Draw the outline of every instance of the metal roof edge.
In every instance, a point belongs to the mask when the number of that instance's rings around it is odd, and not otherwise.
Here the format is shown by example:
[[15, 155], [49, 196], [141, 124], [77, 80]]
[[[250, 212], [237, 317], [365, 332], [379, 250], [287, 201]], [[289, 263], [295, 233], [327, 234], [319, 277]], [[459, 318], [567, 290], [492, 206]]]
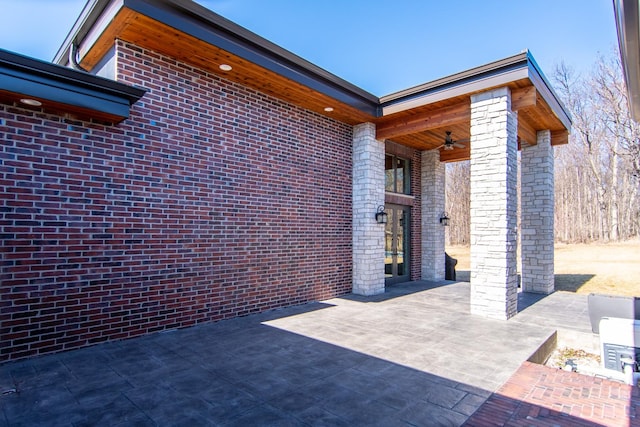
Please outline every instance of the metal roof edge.
[[572, 118], [570, 113], [564, 104], [559, 98], [534, 58], [530, 51], [527, 51], [527, 57], [529, 64], [529, 68], [531, 72], [530, 78], [540, 93], [557, 117], [568, 130], [570, 130], [572, 123]]
[[379, 100], [376, 96], [273, 43], [241, 26], [190, 0], [91, 0], [87, 4], [55, 57], [56, 62], [68, 63], [66, 58], [73, 43], [80, 43], [100, 18], [103, 11], [115, 1], [121, 2], [122, 6], [164, 23], [180, 31], [216, 45], [232, 53], [343, 102], [374, 116], [378, 116]]
[[506, 85], [513, 81], [529, 77], [527, 52], [519, 54], [467, 70], [391, 94], [381, 98], [383, 115], [388, 115], [408, 109], [444, 100], [453, 97], [481, 91], [494, 87]]
[[409, 108], [441, 100], [449, 96], [455, 96], [506, 83], [511, 79], [529, 78], [566, 128], [570, 130], [572, 118], [564, 105], [559, 99], [538, 65], [530, 51], [526, 50], [518, 54], [432, 81], [381, 97], [381, 104], [385, 115], [394, 113]]
[[31, 75], [37, 75], [48, 79], [57, 81], [79, 87], [83, 87], [89, 89], [109, 95], [127, 99], [130, 105], [131, 105], [141, 98], [147, 91], [147, 90], [81, 71], [29, 57], [13, 52], [5, 50], [0, 48], [0, 65], [12, 69], [21, 71]]
[[632, 115], [635, 120], [640, 122], [640, 14], [638, 0], [613, 0], [614, 14], [617, 32], [619, 48], [621, 57], [624, 77], [627, 89], [628, 104]]
[[0, 49], [0, 90], [4, 95], [3, 102], [16, 102], [23, 98], [32, 98], [41, 103], [38, 108], [44, 112], [58, 115], [67, 113], [84, 120], [94, 119], [105, 122], [118, 123], [130, 116], [130, 107], [145, 94], [146, 90], [61, 66]]
[[57, 64], [64, 65], [68, 64], [69, 53], [72, 45], [77, 42], [77, 40], [85, 37], [91, 26], [97, 20], [111, 0], [88, 0], [77, 19], [65, 38], [63, 42], [54, 56], [52, 62]]
[[409, 88], [381, 97], [380, 100], [382, 104], [390, 104], [397, 101], [417, 96], [426, 92], [437, 90], [467, 82], [471, 80], [478, 79], [478, 77], [496, 73], [500, 71], [505, 71], [507, 68], [511, 70], [516, 68], [520, 65], [525, 65], [527, 58], [527, 51], [519, 54], [466, 70]]

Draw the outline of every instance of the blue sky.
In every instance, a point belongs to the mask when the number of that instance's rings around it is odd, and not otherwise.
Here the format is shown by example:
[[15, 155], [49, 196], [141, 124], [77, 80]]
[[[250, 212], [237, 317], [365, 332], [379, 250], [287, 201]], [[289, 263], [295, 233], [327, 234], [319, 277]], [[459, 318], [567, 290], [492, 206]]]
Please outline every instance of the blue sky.
[[[545, 74], [551, 75], [556, 64], [563, 61], [581, 73], [587, 73], [600, 54], [609, 54], [617, 44], [611, 0], [343, 0], [198, 0], [202, 5], [354, 84], [378, 96], [384, 95], [515, 54], [527, 49], [531, 51]], [[84, 6], [85, 0], [0, 0], [0, 48], [50, 61]]]

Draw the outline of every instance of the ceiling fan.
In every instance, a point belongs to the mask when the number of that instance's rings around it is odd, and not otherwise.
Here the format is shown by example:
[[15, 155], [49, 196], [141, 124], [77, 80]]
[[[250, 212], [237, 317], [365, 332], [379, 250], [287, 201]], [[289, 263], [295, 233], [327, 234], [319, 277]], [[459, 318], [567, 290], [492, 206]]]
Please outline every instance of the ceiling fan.
[[469, 140], [470, 139], [458, 140], [453, 140], [451, 136], [452, 131], [447, 131], [445, 132], [446, 134], [445, 139], [443, 144], [437, 147], [437, 149], [442, 148], [445, 150], [452, 150], [455, 148], [465, 148], [466, 146], [460, 143], [464, 142], [468, 142]]

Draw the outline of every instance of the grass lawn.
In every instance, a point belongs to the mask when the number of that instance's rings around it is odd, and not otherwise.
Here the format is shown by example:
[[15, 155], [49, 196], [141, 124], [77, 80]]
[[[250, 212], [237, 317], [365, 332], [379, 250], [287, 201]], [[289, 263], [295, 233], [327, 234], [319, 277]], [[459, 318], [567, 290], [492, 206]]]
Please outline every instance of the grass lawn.
[[[594, 293], [640, 297], [640, 241], [636, 240], [625, 242], [604, 244], [600, 243], [588, 244], [556, 244], [555, 249], [555, 286], [556, 290], [585, 294]], [[448, 246], [447, 253], [458, 260], [456, 268], [459, 280], [469, 280], [470, 259], [468, 246]]]

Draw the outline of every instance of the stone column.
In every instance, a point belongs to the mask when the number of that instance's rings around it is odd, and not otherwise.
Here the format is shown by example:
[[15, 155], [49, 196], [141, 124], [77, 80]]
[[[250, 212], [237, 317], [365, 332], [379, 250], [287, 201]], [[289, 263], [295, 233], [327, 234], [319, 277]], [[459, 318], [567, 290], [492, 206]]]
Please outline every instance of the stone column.
[[443, 280], [445, 276], [445, 228], [440, 224], [439, 220], [445, 209], [445, 164], [440, 161], [440, 154], [439, 150], [422, 151], [421, 166], [421, 189], [422, 234], [421, 238], [422, 252], [422, 280]]
[[537, 132], [537, 145], [530, 145], [523, 143], [521, 149], [521, 236], [522, 286], [523, 291], [547, 294], [554, 292], [554, 159], [550, 131], [546, 130]]
[[517, 114], [511, 111], [511, 96], [509, 88], [502, 88], [482, 93], [471, 97], [471, 239], [471, 286], [470, 313], [498, 319], [508, 319], [517, 313], [517, 265], [516, 252], [517, 220]]
[[384, 141], [375, 140], [376, 132], [375, 125], [371, 123], [364, 123], [355, 126], [353, 130], [353, 233], [352, 237], [353, 251], [353, 293], [361, 295], [373, 295], [385, 292], [384, 263], [384, 225], [376, 222], [375, 215], [378, 207], [385, 205], [385, 177], [384, 168], [385, 148]]

